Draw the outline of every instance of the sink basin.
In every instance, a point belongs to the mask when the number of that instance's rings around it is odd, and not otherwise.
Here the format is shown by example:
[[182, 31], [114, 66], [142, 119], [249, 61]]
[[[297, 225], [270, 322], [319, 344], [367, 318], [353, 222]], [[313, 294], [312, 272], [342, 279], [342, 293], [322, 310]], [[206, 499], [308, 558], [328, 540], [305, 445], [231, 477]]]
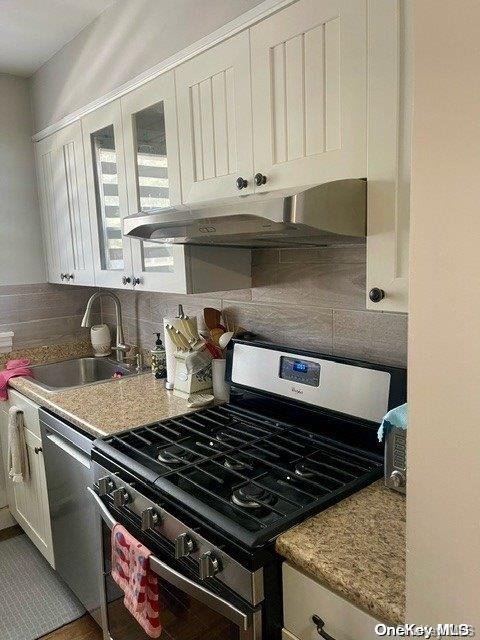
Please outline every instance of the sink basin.
[[119, 363], [114, 360], [107, 358], [86, 357], [53, 363], [35, 366], [31, 367], [35, 382], [46, 389], [53, 390], [65, 389], [113, 379], [114, 374], [118, 372], [124, 376], [138, 373], [133, 366], [123, 363]]

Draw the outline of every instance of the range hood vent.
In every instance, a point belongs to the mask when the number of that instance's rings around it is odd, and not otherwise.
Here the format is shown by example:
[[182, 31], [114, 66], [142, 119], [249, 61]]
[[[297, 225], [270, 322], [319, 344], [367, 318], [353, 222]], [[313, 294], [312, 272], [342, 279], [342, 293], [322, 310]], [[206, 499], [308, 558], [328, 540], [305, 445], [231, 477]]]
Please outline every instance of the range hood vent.
[[297, 193], [270, 193], [242, 196], [226, 201], [190, 207], [166, 208], [143, 212], [123, 218], [123, 232], [127, 237], [167, 244], [183, 244], [243, 247], [274, 247], [303, 245], [316, 246], [334, 243], [342, 239], [366, 237], [366, 179], [349, 179], [331, 182], [309, 188]]

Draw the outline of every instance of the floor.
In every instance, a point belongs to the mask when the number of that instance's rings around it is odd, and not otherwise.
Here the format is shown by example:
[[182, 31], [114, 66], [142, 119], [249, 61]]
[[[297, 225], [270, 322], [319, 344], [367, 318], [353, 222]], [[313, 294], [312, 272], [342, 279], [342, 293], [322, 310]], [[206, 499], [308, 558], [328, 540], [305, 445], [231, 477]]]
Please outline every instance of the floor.
[[[40, 638], [39, 640], [102, 640], [102, 632], [98, 626], [87, 613], [85, 616]], [[0, 541], [14, 537], [23, 533], [23, 530], [17, 525], [6, 529], [0, 530]]]
[[102, 640], [102, 632], [98, 626], [87, 613], [85, 616], [43, 637], [38, 640]]

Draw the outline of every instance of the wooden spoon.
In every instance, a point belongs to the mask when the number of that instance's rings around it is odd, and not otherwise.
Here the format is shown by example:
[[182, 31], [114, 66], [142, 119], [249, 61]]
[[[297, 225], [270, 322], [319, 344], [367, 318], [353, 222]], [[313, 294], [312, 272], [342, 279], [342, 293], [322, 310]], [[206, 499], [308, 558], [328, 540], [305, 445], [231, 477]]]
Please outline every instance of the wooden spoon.
[[221, 312], [213, 308], [204, 308], [204, 320], [205, 324], [209, 330], [215, 329], [220, 325], [221, 321]]

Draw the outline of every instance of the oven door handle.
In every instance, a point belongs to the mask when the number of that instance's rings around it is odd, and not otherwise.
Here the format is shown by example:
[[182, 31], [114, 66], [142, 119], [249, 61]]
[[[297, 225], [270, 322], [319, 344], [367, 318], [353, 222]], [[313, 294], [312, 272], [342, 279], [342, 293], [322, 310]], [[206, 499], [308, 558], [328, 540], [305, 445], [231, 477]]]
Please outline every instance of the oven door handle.
[[[252, 614], [242, 611], [234, 606], [226, 600], [216, 595], [203, 586], [188, 578], [179, 572], [170, 567], [165, 563], [156, 557], [151, 555], [149, 559], [150, 569], [160, 577], [189, 595], [195, 598], [204, 604], [225, 617], [239, 627], [246, 631], [252, 626], [253, 618]], [[117, 522], [98, 495], [91, 487], [86, 487], [93, 498], [100, 513], [107, 526], [111, 529]]]

